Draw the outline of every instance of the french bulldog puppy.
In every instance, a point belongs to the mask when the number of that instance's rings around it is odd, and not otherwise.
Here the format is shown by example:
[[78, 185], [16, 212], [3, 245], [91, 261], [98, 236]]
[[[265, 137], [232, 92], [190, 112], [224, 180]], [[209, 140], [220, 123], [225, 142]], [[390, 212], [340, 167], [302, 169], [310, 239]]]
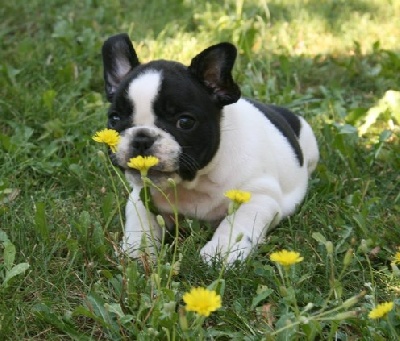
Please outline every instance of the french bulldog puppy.
[[[214, 235], [199, 252], [207, 263], [216, 257], [220, 257], [229, 263], [246, 258], [262, 240], [268, 230], [278, 223], [281, 219], [293, 213], [306, 194], [309, 176], [315, 168], [319, 158], [318, 146], [312, 130], [305, 120], [284, 108], [241, 97], [241, 92], [231, 73], [238, 52], [231, 43], [221, 43], [207, 48], [192, 59], [189, 67], [174, 61], [158, 60], [141, 64], [127, 34], [119, 34], [106, 39], [102, 49], [106, 97], [111, 104], [108, 113], [108, 127], [119, 132], [121, 137], [117, 150], [111, 157], [118, 166], [123, 169], [132, 189], [126, 208], [126, 222], [122, 249], [132, 257], [136, 257], [145, 237], [149, 246], [154, 246], [161, 237], [162, 232], [154, 215], [147, 212], [141, 198], [142, 179], [139, 172], [127, 166], [129, 159], [139, 156], [156, 156], [160, 162], [148, 171], [148, 176], [165, 194], [151, 187], [152, 199], [159, 213], [166, 217], [174, 211], [171, 202], [182, 216], [218, 223]], [[228, 214], [229, 200], [223, 193], [235, 189], [251, 192], [250, 202], [241, 205], [233, 217]], [[176, 185], [171, 188], [171, 178]]]

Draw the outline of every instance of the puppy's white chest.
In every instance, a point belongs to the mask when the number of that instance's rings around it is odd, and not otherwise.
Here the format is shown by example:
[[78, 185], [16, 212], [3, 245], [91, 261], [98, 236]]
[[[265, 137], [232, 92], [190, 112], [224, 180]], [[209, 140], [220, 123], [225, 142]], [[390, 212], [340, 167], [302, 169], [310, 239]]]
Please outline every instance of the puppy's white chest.
[[169, 189], [165, 190], [161, 193], [157, 191], [152, 193], [154, 202], [157, 207], [161, 212], [170, 213], [176, 208], [179, 213], [194, 218], [203, 219], [208, 221], [219, 220], [226, 216], [228, 207], [228, 202], [216, 189], [217, 185], [211, 181], [207, 176], [201, 176], [196, 183], [196, 188], [188, 188], [182, 184], [177, 185], [176, 189]]

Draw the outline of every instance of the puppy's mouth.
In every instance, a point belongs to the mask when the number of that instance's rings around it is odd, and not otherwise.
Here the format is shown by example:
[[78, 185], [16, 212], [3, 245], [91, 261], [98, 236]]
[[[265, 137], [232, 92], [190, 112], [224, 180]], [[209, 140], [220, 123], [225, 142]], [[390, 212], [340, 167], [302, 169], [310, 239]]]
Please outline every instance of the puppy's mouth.
[[[179, 181], [178, 171], [170, 171], [162, 170], [156, 167], [153, 167], [147, 170], [146, 178], [150, 179], [151, 182], [156, 186], [160, 188], [165, 188], [169, 186], [169, 179], [172, 179], [175, 184]], [[140, 171], [135, 169], [129, 168], [125, 168], [125, 175], [129, 181], [131, 181], [137, 184], [142, 182], [142, 176]]]
[[[153, 179], [166, 179], [170, 177], [172, 177], [178, 173], [178, 168], [171, 165], [167, 165], [162, 162], [160, 160], [158, 164], [151, 167], [145, 169], [145, 173], [148, 178]], [[133, 168], [129, 167], [127, 164], [123, 167], [126, 172], [136, 177], [141, 175], [142, 171], [138, 169]]]
[[[178, 171], [166, 171], [154, 168], [149, 168], [146, 173], [147, 177], [151, 178], [171, 176], [178, 173], [176, 172]], [[139, 170], [130, 168], [126, 167], [128, 168], [125, 168], [126, 171], [134, 175], [140, 175], [141, 173]]]

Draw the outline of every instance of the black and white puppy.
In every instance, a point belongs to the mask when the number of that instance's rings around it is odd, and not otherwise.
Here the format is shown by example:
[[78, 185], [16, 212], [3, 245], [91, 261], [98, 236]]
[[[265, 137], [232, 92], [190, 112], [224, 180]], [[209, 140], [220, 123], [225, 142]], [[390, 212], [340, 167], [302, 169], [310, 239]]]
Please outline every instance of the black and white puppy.
[[[158, 60], [141, 64], [127, 34], [119, 34], [106, 40], [102, 49], [106, 95], [111, 104], [108, 115], [108, 127], [120, 131], [121, 139], [113, 159], [123, 169], [133, 189], [127, 204], [125, 233], [122, 245], [124, 251], [133, 257], [137, 256], [143, 235], [150, 240], [159, 239], [162, 232], [154, 216], [148, 217], [140, 195], [142, 181], [139, 172], [127, 166], [129, 159], [138, 156], [156, 156], [159, 160], [158, 165], [150, 169], [148, 177], [161, 188], [182, 215], [219, 224], [212, 238], [200, 251], [202, 257], [209, 262], [214, 256], [227, 257], [229, 263], [246, 257], [262, 240], [267, 230], [275, 225], [284, 217], [293, 213], [306, 194], [309, 176], [315, 168], [319, 158], [317, 142], [311, 128], [304, 119], [281, 107], [241, 98], [241, 93], [231, 74], [237, 52], [235, 47], [229, 43], [221, 43], [208, 48], [193, 58], [189, 67], [174, 61]], [[237, 189], [251, 192], [251, 200], [239, 208], [233, 220], [228, 215], [229, 199], [224, 196], [225, 191]], [[152, 199], [161, 214], [169, 215], [172, 211], [171, 205], [158, 191], [152, 190]], [[171, 177], [176, 182], [177, 199], [168, 181]]]

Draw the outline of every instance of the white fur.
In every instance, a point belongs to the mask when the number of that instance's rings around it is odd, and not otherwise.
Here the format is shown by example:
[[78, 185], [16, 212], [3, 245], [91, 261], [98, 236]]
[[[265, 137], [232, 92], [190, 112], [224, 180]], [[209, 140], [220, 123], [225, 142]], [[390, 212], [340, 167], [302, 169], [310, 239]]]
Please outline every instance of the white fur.
[[128, 93], [129, 98], [131, 99], [134, 105], [134, 112], [135, 112], [133, 116], [134, 124], [142, 126], [150, 126], [154, 125], [155, 117], [153, 111], [152, 104], [159, 91], [160, 85], [161, 87], [162, 76], [160, 71], [154, 71], [144, 73], [134, 80], [132, 82], [129, 86]]
[[[229, 217], [225, 218], [218, 227], [212, 239], [201, 250], [202, 256], [207, 259], [220, 253], [224, 256], [229, 251], [228, 262], [246, 257], [261, 240], [267, 230], [275, 225], [283, 218], [293, 213], [298, 205], [303, 199], [307, 189], [309, 175], [314, 168], [319, 157], [317, 143], [315, 137], [306, 121], [301, 119], [300, 145], [304, 153], [304, 165], [300, 166], [293, 150], [288, 141], [276, 127], [266, 119], [264, 115], [250, 103], [244, 100], [225, 108], [222, 130], [221, 146], [206, 176], [214, 183], [210, 197], [219, 200], [208, 201], [208, 206], [201, 209], [212, 211], [213, 207], [220, 205], [221, 194], [230, 189], [238, 189], [251, 192], [252, 196], [250, 202], [242, 205], [231, 222]], [[200, 180], [195, 187], [203, 187]], [[204, 217], [209, 214], [204, 212]]]
[[[175, 203], [174, 190], [166, 188], [164, 192], [177, 207], [180, 214], [210, 221], [221, 221], [212, 238], [201, 250], [202, 257], [207, 261], [216, 256], [226, 257], [229, 263], [247, 256], [263, 238], [267, 230], [275, 225], [284, 217], [292, 214], [305, 195], [309, 176], [318, 162], [319, 154], [316, 139], [308, 123], [301, 118], [301, 130], [299, 140], [304, 156], [304, 165], [300, 166], [293, 149], [286, 138], [259, 110], [246, 100], [240, 99], [237, 103], [226, 106], [223, 110], [220, 147], [212, 162], [204, 169], [199, 171], [194, 181], [177, 183], [178, 198]], [[146, 213], [138, 195], [138, 189], [134, 188], [127, 206], [126, 235], [124, 249], [134, 256], [138, 255], [135, 250], [143, 234], [150, 235], [150, 228], [154, 237], [159, 238], [161, 231], [152, 217], [149, 223], [143, 223]], [[237, 189], [251, 192], [251, 200], [240, 207], [234, 216], [227, 216], [229, 201], [223, 194], [229, 189]], [[158, 191], [153, 191], [153, 200], [162, 213], [172, 213], [172, 207]], [[153, 89], [158, 89], [161, 76], [152, 73], [144, 76], [155, 83]], [[137, 96], [137, 92], [130, 85], [129, 92], [132, 97]], [[147, 115], [154, 117], [145, 107]], [[145, 102], [141, 96], [139, 103]], [[143, 117], [143, 122], [150, 123]], [[150, 94], [146, 101], [151, 100]], [[141, 90], [144, 84], [140, 82]], [[149, 89], [148, 93], [154, 95]]]
[[[147, 249], [146, 251], [150, 254], [154, 254], [154, 247], [161, 238], [161, 230], [157, 225], [155, 218], [152, 214], [148, 212], [140, 199], [140, 192], [141, 188], [139, 184], [133, 186], [133, 190], [130, 195], [126, 206], [125, 215], [126, 213], [125, 231], [121, 246], [124, 251], [132, 256], [138, 256], [138, 249]], [[142, 242], [146, 243], [143, 246]]]

